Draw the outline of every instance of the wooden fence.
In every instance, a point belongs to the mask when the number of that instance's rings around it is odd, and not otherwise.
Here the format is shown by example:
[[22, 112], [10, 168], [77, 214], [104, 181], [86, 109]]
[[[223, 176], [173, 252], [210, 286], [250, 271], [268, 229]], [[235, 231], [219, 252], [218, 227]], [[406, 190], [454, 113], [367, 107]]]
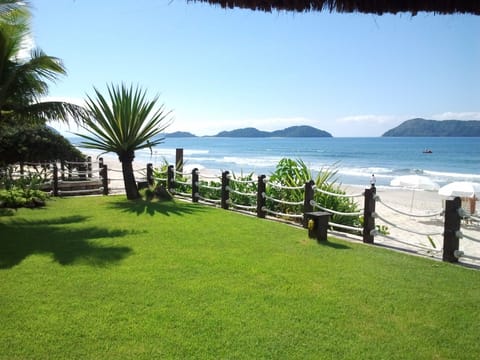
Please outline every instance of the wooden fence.
[[[176, 196], [187, 198], [195, 203], [200, 202], [216, 205], [226, 210], [230, 209], [250, 212], [260, 218], [265, 218], [269, 215], [285, 218], [291, 216], [309, 230], [309, 236], [314, 237], [319, 241], [326, 240], [327, 228], [344, 228], [361, 234], [364, 243], [375, 244], [375, 237], [382, 235], [376, 225], [376, 204], [379, 200], [376, 194], [376, 188], [374, 184], [362, 193], [364, 207], [361, 212], [342, 215], [363, 216], [362, 227], [356, 228], [333, 223], [329, 219], [334, 214], [342, 214], [332, 209], [325, 209], [315, 203], [314, 198], [315, 191], [322, 191], [314, 188], [314, 181], [309, 181], [294, 190], [303, 189], [302, 214], [291, 214], [277, 213], [268, 208], [266, 200], [271, 199], [282, 203], [282, 199], [273, 199], [268, 196], [266, 185], [269, 181], [265, 175], [261, 175], [249, 182], [255, 185], [256, 193], [238, 193], [245, 196], [251, 196], [255, 200], [255, 206], [242, 206], [231, 201], [232, 189], [232, 182], [239, 181], [231, 178], [229, 171], [223, 171], [221, 177], [216, 178], [222, 183], [218, 188], [209, 187], [219, 191], [218, 199], [206, 199], [201, 196], [201, 190], [209, 185], [201, 185], [198, 169], [194, 169], [188, 174], [178, 173], [173, 165], [167, 167], [165, 178], [155, 178], [153, 164], [147, 164], [144, 175], [140, 177], [139, 185], [148, 186], [163, 182], [166, 189]], [[109, 195], [112, 189], [110, 185], [111, 171], [101, 158], [95, 164], [89, 157], [86, 162], [67, 162], [36, 164], [33, 168], [39, 170], [45, 180], [43, 189], [51, 192], [53, 196], [65, 196], [95, 194]], [[459, 251], [459, 240], [462, 236], [460, 229], [462, 218], [466, 218], [461, 207], [461, 199], [457, 197], [451, 200], [446, 200], [443, 216], [444, 221], [443, 232], [443, 247], [442, 260], [449, 262], [457, 262], [460, 257], [469, 255]], [[23, 176], [32, 168], [31, 164], [22, 164], [18, 173], [10, 175]], [[179, 185], [187, 185], [191, 189], [190, 193], [180, 192], [176, 190]], [[349, 196], [338, 194], [336, 196]], [[470, 256], [475, 260], [480, 259]]]

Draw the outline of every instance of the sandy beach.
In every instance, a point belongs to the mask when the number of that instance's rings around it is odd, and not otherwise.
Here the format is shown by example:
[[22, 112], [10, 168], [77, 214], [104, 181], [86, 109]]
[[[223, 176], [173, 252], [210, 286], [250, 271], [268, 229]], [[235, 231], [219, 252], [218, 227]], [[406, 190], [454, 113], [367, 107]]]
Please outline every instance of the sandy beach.
[[[442, 257], [444, 219], [441, 213], [444, 207], [445, 198], [440, 196], [436, 191], [426, 191], [378, 186], [376, 191], [379, 198], [376, 202], [376, 212], [378, 216], [376, 220], [376, 225], [385, 226], [387, 231], [386, 235], [375, 235], [375, 243], [379, 245], [437, 259]], [[480, 267], [480, 223], [475, 221], [461, 221], [461, 232], [465, 235], [460, 241], [459, 249], [467, 255], [475, 258], [460, 258], [460, 262], [478, 267]], [[108, 153], [101, 156], [109, 169], [110, 186], [113, 193], [124, 193], [123, 181], [120, 162], [115, 154]], [[136, 171], [136, 180], [144, 180], [140, 178], [145, 175], [146, 163], [134, 160], [133, 167]], [[350, 185], [342, 185], [347, 194], [352, 195], [363, 193], [365, 187]], [[332, 235], [355, 241], [361, 241], [361, 236], [347, 235], [342, 232], [332, 231]], [[220, 175], [219, 171], [207, 169], [199, 169], [202, 176], [211, 176]], [[364, 197], [355, 197], [355, 199], [362, 210]], [[98, 161], [97, 154], [89, 153], [94, 163]], [[185, 167], [184, 172], [190, 172], [193, 165], [189, 167]], [[477, 200], [477, 216], [480, 204]]]

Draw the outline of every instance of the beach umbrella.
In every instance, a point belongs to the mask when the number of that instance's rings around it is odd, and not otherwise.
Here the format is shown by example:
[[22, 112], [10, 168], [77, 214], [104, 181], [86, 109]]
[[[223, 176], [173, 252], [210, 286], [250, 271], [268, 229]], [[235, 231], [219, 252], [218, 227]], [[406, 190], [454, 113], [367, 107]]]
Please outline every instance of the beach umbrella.
[[463, 181], [461, 182], [453, 182], [446, 185], [440, 188], [438, 192], [439, 195], [447, 197], [457, 197], [455, 196], [467, 198], [480, 197], [480, 183]]
[[390, 184], [391, 186], [402, 187], [418, 190], [428, 190], [432, 191], [437, 190], [441, 187], [435, 182], [426, 176], [416, 175], [406, 175], [402, 176], [398, 176], [391, 180]]
[[402, 187], [412, 189], [412, 194], [410, 210], [412, 210], [414, 201], [415, 191], [413, 190], [427, 190], [431, 191], [439, 189], [439, 185], [428, 177], [419, 175], [405, 175], [403, 176], [399, 176], [391, 180], [390, 184], [391, 186]]

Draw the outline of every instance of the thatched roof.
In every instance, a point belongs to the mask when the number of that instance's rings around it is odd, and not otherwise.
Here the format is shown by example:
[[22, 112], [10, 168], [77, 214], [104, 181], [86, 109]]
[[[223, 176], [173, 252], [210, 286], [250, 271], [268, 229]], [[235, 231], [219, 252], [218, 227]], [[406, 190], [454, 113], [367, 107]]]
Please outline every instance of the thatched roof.
[[419, 12], [428, 12], [436, 14], [449, 14], [462, 13], [480, 15], [480, 0], [186, 0], [190, 2], [207, 2], [214, 5], [218, 5], [224, 8], [232, 8], [236, 7], [269, 12], [282, 10], [299, 12], [316, 11], [326, 11], [344, 13], [358, 12], [382, 15], [380, 14], [390, 13], [394, 14], [404, 12], [415, 15]]

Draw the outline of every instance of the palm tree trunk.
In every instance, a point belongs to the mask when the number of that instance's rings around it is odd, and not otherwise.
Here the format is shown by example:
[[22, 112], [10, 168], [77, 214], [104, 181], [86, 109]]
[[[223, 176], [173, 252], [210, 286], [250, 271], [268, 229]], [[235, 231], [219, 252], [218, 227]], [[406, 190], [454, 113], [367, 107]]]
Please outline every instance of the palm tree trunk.
[[125, 154], [119, 154], [119, 159], [122, 164], [122, 168], [124, 183], [126, 194], [128, 200], [134, 200], [140, 197], [135, 179], [133, 168], [133, 164], [134, 154], [133, 152], [129, 152]]

